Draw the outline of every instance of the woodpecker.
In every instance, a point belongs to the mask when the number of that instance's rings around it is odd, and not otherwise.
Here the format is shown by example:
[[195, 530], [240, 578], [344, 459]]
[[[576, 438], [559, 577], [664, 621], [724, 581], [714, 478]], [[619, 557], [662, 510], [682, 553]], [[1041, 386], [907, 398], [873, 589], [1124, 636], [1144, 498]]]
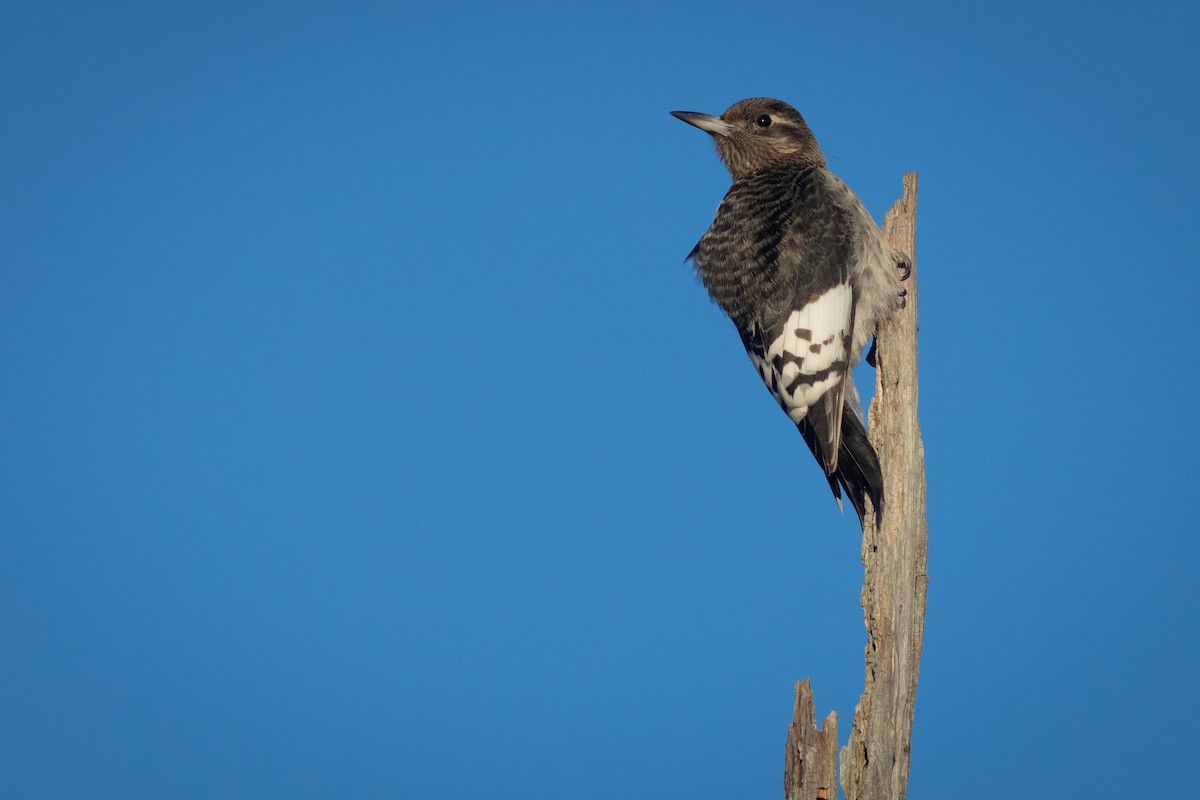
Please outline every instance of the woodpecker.
[[843, 488], [863, 525], [865, 497], [870, 497], [879, 519], [884, 501], [882, 479], [877, 455], [868, 439], [851, 370], [879, 325], [902, 305], [901, 281], [912, 271], [908, 258], [890, 246], [856, 194], [832, 172], [810, 127], [791, 105], [771, 98], [750, 98], [735, 103], [720, 116], [675, 110], [672, 115], [710, 134], [734, 182], [720, 204], [710, 227], [688, 255], [708, 292], [733, 323], [752, 362], [769, 391], [798, 429], [823, 471], [840, 509]]

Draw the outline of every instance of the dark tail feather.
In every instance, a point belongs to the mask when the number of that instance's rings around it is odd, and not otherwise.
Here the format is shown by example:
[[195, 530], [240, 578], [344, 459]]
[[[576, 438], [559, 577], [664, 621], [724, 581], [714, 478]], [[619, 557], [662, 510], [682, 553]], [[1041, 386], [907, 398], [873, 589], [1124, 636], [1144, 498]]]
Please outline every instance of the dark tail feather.
[[[884, 500], [882, 475], [877, 455], [869, 441], [864, 426], [851, 406], [847, 403], [843, 407], [843, 415], [841, 423], [841, 437], [837, 467], [833, 474], [826, 474], [832, 493], [841, 507], [842, 487], [855, 509], [861, 525], [865, 524], [865, 498], [870, 496], [877, 521], [882, 517]], [[824, 465], [827, 460], [823, 457], [819, 438], [812, 426], [806, 418], [798, 426], [803, 438], [819, 464]]]
[[[824, 469], [827, 460], [824, 456], [820, 438], [807, 416], [797, 426], [805, 442], [819, 465]], [[834, 474], [824, 473], [840, 509], [842, 505], [842, 492], [835, 472]]]
[[843, 412], [842, 432], [836, 475], [854, 506], [861, 524], [864, 524], [864, 498], [869, 496], [875, 511], [876, 523], [882, 518], [884, 502], [882, 473], [877, 455], [858, 416], [850, 406], [846, 405]]

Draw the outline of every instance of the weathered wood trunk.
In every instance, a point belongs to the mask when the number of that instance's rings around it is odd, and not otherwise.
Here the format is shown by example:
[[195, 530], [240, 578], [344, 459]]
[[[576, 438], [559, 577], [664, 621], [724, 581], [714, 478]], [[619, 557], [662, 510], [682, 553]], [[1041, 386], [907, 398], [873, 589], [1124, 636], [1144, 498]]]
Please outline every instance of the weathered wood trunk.
[[793, 722], [789, 726], [786, 747], [784, 787], [786, 800], [811, 800], [821, 797], [836, 800], [838, 734], [836, 712], [830, 712], [818, 730], [816, 725], [815, 706], [809, 679], [795, 683], [795, 706]]
[[[841, 750], [841, 786], [848, 800], [902, 800], [906, 797], [913, 716], [923, 636], [927, 574], [924, 455], [917, 413], [917, 277], [915, 243], [917, 174], [905, 172], [903, 197], [886, 213], [883, 230], [893, 247], [910, 255], [914, 267], [905, 284], [906, 307], [881, 327], [877, 337], [876, 395], [869, 410], [869, 436], [880, 458], [884, 482], [885, 510], [877, 528], [873, 511], [867, 514], [861, 553], [865, 569], [862, 603], [868, 635], [865, 688], [855, 712], [847, 746]], [[826, 719], [826, 731], [816, 732], [811, 690], [806, 680], [797, 684], [796, 717], [789, 731], [785, 772], [786, 800], [814, 800], [827, 778], [811, 779], [812, 765], [826, 762], [827, 731], [831, 728], [836, 743], [836, 714]]]
[[883, 469], [885, 508], [879, 529], [867, 523], [861, 550], [865, 573], [862, 602], [868, 635], [865, 689], [855, 712], [847, 746], [841, 752], [841, 781], [847, 800], [904, 800], [907, 790], [913, 717], [923, 637], [927, 576], [927, 531], [925, 501], [924, 453], [918, 418], [917, 361], [918, 299], [915, 241], [917, 173], [905, 173], [903, 195], [886, 214], [883, 230], [892, 246], [910, 256], [914, 267], [906, 282], [906, 307], [881, 327], [878, 336], [876, 394], [869, 411], [869, 434]]

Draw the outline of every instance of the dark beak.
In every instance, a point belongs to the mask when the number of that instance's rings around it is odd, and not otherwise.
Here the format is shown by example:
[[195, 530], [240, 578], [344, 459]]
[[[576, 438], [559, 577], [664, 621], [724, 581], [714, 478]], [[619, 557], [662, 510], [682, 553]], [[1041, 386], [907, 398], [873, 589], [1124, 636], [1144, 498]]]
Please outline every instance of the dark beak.
[[672, 111], [672, 115], [681, 120], [713, 135], [730, 136], [730, 125], [720, 117], [696, 112]]

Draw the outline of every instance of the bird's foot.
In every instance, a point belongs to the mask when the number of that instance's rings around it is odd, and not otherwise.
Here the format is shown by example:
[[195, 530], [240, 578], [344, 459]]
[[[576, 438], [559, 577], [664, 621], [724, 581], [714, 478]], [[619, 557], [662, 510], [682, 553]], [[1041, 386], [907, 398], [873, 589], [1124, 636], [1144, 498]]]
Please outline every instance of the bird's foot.
[[877, 368], [877, 337], [873, 337], [871, 346], [865, 357], [866, 362], [873, 368]]

